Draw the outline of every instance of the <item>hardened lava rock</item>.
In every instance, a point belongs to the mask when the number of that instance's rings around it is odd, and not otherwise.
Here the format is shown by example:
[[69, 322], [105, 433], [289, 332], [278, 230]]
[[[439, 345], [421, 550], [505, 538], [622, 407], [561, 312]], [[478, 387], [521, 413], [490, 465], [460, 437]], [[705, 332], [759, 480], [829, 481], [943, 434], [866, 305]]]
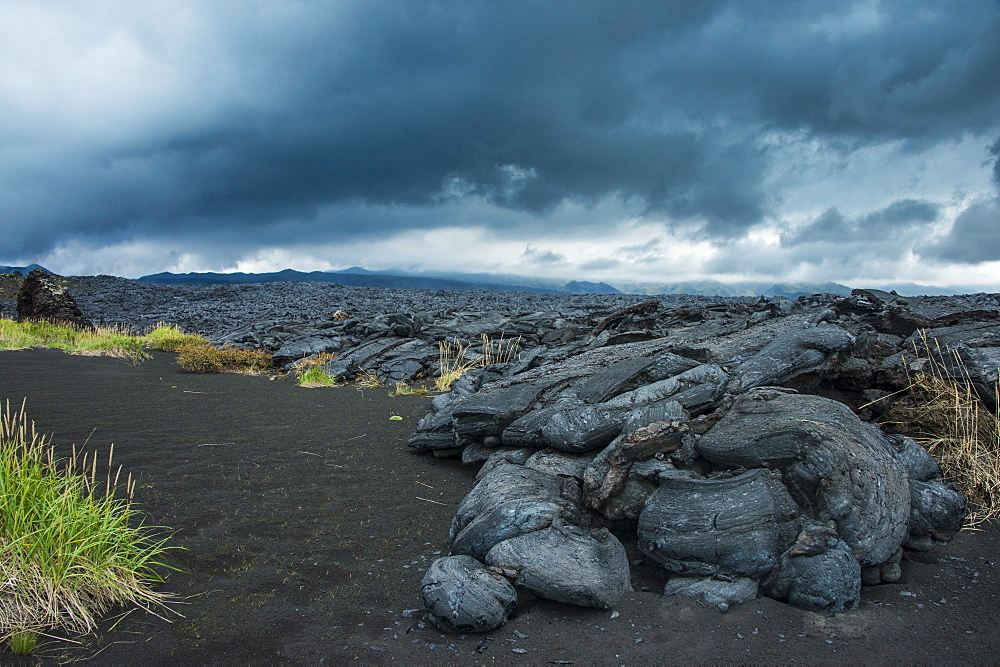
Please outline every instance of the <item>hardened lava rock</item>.
[[432, 622], [443, 631], [458, 633], [465, 632], [485, 632], [497, 629], [506, 623], [516, 608], [517, 592], [505, 577], [470, 556], [457, 555], [438, 559], [428, 569], [422, 581], [421, 596], [425, 608]]

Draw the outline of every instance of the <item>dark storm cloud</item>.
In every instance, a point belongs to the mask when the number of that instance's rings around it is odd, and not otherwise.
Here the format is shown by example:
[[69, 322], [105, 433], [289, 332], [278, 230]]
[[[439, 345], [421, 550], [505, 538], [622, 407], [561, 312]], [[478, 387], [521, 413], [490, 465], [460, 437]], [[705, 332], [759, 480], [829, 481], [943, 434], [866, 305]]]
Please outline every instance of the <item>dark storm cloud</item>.
[[1000, 243], [998, 243], [998, 229], [1000, 229], [1000, 197], [978, 201], [972, 204], [957, 217], [953, 226], [945, 237], [934, 243], [917, 248], [917, 253], [921, 256], [955, 262], [970, 263], [1000, 260]]
[[[820, 139], [843, 151], [898, 138], [920, 146], [995, 129], [1000, 98], [1000, 13], [995, 3], [697, 2], [426, 3], [422, 2], [192, 4], [203, 37], [186, 56], [207, 79], [187, 81], [173, 114], [124, 133], [112, 123], [71, 150], [46, 142], [45, 118], [19, 142], [36, 132], [38, 164], [0, 166], [0, 194], [18, 229], [7, 238], [16, 256], [43, 252], [68, 235], [115, 239], [156, 235], [198, 235], [209, 229], [272, 237], [295, 233], [342, 239], [412, 228], [479, 223], [452, 206], [446, 215], [392, 215], [392, 207], [434, 210], [448, 202], [476, 201], [543, 216], [565, 201], [588, 205], [617, 196], [639, 215], [667, 216], [710, 239], [737, 238], [770, 215], [780, 197], [764, 181], [775, 155], [761, 133], [791, 132]], [[882, 211], [869, 223], [884, 230], [926, 222], [934, 205], [909, 202], [924, 211]], [[143, 49], [170, 60], [169, 38], [140, 18], [130, 28]], [[858, 226], [831, 208], [824, 227], [814, 224], [789, 242], [839, 240], [830, 230]], [[363, 225], [324, 210], [384, 206]]]
[[932, 202], [913, 200], [899, 200], [884, 208], [850, 220], [836, 208], [830, 208], [811, 223], [795, 234], [782, 237], [782, 246], [789, 247], [807, 243], [823, 242], [837, 244], [842, 244], [865, 240], [879, 244], [895, 233], [904, 232], [916, 227], [925, 227], [939, 219], [939, 207]]
[[997, 190], [997, 195], [1000, 196], [1000, 137], [998, 137], [996, 141], [988, 149], [990, 154], [994, 159], [993, 169], [992, 172], [993, 180]]

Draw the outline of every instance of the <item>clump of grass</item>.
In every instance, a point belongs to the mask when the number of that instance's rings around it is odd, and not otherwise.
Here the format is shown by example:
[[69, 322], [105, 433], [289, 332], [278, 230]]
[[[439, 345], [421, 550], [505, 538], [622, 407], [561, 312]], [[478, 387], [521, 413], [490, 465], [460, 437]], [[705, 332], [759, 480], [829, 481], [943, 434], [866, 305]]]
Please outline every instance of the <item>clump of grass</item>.
[[404, 382], [396, 382], [393, 389], [389, 394], [390, 397], [410, 395], [425, 395], [428, 393], [428, 389], [424, 387], [414, 387]]
[[177, 326], [164, 324], [160, 324], [142, 339], [143, 345], [150, 348], [167, 352], [180, 352], [191, 346], [208, 344], [208, 340], [201, 336], [194, 334], [186, 334]]
[[74, 633], [87, 633], [96, 629], [96, 618], [117, 604], [134, 604], [151, 611], [165, 608], [170, 596], [153, 591], [150, 584], [164, 580], [156, 570], [163, 565], [158, 560], [167, 549], [166, 539], [151, 532], [157, 528], [143, 527], [131, 505], [134, 486], [130, 476], [125, 480], [123, 497], [119, 497], [120, 469], [112, 471], [113, 448], [108, 457], [108, 471], [105, 479], [98, 479], [96, 458], [78, 457], [75, 449], [69, 461], [58, 461], [48, 440], [37, 433], [25, 416], [23, 404], [19, 412], [11, 410], [9, 402], [0, 406], [0, 582], [0, 639], [17, 652], [33, 652], [39, 634], [57, 628]]
[[0, 350], [14, 350], [41, 347], [52, 347], [62, 349], [72, 354], [109, 356], [127, 359], [135, 363], [149, 356], [143, 349], [142, 340], [131, 335], [126, 328], [102, 326], [94, 328], [80, 327], [70, 323], [58, 323], [41, 320], [16, 321], [0, 318]]
[[913, 347], [922, 364], [921, 370], [911, 372], [908, 393], [892, 407], [887, 415], [886, 423], [898, 431], [912, 437], [926, 447], [939, 463], [946, 478], [955, 484], [966, 498], [970, 511], [966, 521], [966, 527], [973, 527], [1000, 517], [1000, 410], [992, 413], [976, 395], [965, 364], [957, 351], [928, 340], [926, 333], [921, 332], [922, 345]]
[[318, 366], [314, 366], [304, 371], [298, 375], [297, 380], [298, 385], [304, 387], [316, 387], [335, 386], [337, 383], [336, 379]]
[[101, 329], [94, 332], [82, 330], [71, 353], [101, 355], [127, 359], [135, 363], [150, 356], [144, 351], [141, 339], [120, 331]]
[[28, 632], [16, 632], [7, 638], [7, 642], [8, 646], [13, 653], [23, 655], [30, 655], [37, 649], [39, 633], [35, 632], [26, 631]]
[[291, 366], [296, 375], [297, 385], [305, 387], [320, 387], [333, 386], [337, 385], [337, 380], [322, 368], [336, 357], [336, 354], [329, 352], [323, 352], [301, 360]]
[[444, 340], [439, 342], [439, 374], [435, 381], [435, 388], [442, 392], [449, 391], [452, 384], [468, 371], [494, 364], [510, 363], [519, 356], [521, 338], [506, 339], [502, 336], [497, 339], [492, 339], [485, 334], [481, 334], [481, 355], [470, 352], [471, 343], [464, 344], [456, 340]]
[[68, 345], [70, 340], [69, 331], [64, 328], [57, 329], [48, 323], [36, 322], [20, 322], [7, 319], [0, 319], [0, 350], [17, 350], [45, 346], [58, 342]]
[[382, 387], [383, 383], [374, 372], [366, 370], [362, 370], [357, 376], [355, 380], [356, 384], [359, 389], [366, 389]]
[[252, 350], [229, 346], [220, 348], [204, 343], [184, 347], [178, 354], [177, 362], [182, 368], [191, 372], [205, 373], [220, 372], [232, 372], [250, 374], [260, 374], [275, 371], [272, 355], [258, 350]]
[[495, 364], [504, 364], [509, 363], [514, 360], [519, 356], [520, 352], [521, 336], [515, 339], [507, 339], [502, 336], [496, 339], [492, 339], [485, 334], [481, 334], [481, 338], [483, 353], [482, 365], [487, 366]]
[[439, 344], [439, 374], [435, 381], [435, 388], [441, 392], [449, 391], [452, 384], [468, 371], [481, 366], [481, 357], [469, 357], [469, 351], [471, 344], [463, 344], [456, 340], [441, 340]]

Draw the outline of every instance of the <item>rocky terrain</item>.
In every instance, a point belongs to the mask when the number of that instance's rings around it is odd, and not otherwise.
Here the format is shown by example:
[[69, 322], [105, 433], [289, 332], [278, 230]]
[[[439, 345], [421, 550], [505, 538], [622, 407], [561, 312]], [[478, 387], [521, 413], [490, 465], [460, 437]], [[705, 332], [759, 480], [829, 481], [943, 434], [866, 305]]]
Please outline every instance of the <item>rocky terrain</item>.
[[927, 345], [956, 349], [970, 380], [985, 403], [995, 410], [1000, 347], [1000, 294], [907, 298], [874, 290], [799, 298], [642, 297], [621, 295], [568, 296], [482, 292], [428, 292], [288, 283], [225, 286], [151, 285], [104, 276], [81, 278], [89, 287], [71, 291], [82, 312], [94, 323], [123, 323], [139, 330], [164, 321], [222, 343], [266, 350], [283, 366], [326, 351], [338, 355], [324, 369], [344, 381], [368, 371], [384, 382], [418, 382], [439, 374], [439, 346], [444, 343], [472, 364], [490, 354], [502, 361], [469, 371], [447, 393], [438, 395], [408, 443], [412, 449], [480, 466], [476, 483], [457, 509], [451, 526], [452, 552], [428, 569], [421, 593], [430, 619], [443, 630], [482, 632], [500, 627], [516, 609], [519, 588], [552, 600], [586, 607], [611, 608], [631, 586], [625, 543], [637, 544], [645, 560], [659, 564], [669, 575], [663, 594], [697, 596], [718, 609], [766, 595], [806, 609], [839, 612], [857, 608], [862, 585], [898, 582], [903, 552], [927, 552], [950, 540], [962, 526], [966, 504], [922, 447], [906, 437], [888, 434], [878, 423], [912, 371], [920, 370]]

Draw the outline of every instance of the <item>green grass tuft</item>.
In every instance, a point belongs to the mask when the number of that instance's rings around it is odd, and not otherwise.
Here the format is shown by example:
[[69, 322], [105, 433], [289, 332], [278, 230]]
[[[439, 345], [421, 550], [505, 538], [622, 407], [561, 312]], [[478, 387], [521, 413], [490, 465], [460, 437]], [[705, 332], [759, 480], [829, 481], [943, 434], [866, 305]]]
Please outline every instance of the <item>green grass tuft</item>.
[[10, 649], [13, 653], [23, 655], [30, 655], [36, 650], [38, 643], [38, 633], [34, 632], [18, 632], [8, 637], [7, 642]]
[[322, 367], [315, 366], [307, 369], [297, 376], [297, 381], [298, 385], [304, 387], [318, 387], [335, 386], [337, 383], [336, 379], [321, 368]]
[[132, 507], [133, 484], [130, 477], [124, 480], [124, 495], [119, 496], [120, 469], [112, 470], [113, 447], [108, 456], [106, 477], [98, 478], [96, 457], [74, 455], [67, 461], [56, 460], [50, 441], [37, 433], [22, 411], [12, 411], [9, 402], [0, 406], [0, 580], [7, 582], [0, 598], [0, 640], [7, 641], [12, 650], [31, 648], [31, 636], [57, 628], [78, 634], [94, 631], [97, 617], [118, 604], [134, 604], [147, 609], [164, 608], [170, 596], [153, 591], [150, 584], [161, 581], [159, 558], [165, 553], [167, 538], [154, 532], [161, 529], [143, 526]]
[[178, 326], [162, 324], [142, 338], [143, 345], [150, 348], [167, 352], [179, 352], [190, 346], [208, 343], [207, 339], [199, 335], [183, 333]]
[[121, 327], [99, 327], [95, 329], [83, 328], [71, 324], [42, 321], [17, 321], [0, 319], [0, 350], [15, 350], [39, 347], [49, 347], [62, 349], [72, 354], [109, 356], [127, 359], [135, 363], [149, 356], [143, 349], [142, 340], [131, 335]]
[[428, 394], [428, 389], [425, 387], [415, 387], [403, 382], [396, 382], [393, 389], [389, 394], [390, 397], [413, 395], [424, 395]]

